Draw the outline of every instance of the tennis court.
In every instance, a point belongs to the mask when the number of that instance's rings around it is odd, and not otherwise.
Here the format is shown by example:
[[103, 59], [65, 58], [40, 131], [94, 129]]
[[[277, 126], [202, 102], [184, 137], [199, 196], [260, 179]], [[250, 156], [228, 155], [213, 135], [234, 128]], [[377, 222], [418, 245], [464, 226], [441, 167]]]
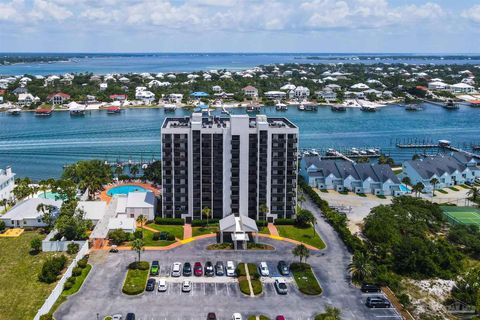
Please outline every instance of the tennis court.
[[470, 207], [445, 206], [441, 206], [442, 209], [447, 221], [453, 224], [460, 224], [471, 225], [471, 224], [480, 226], [480, 210]]

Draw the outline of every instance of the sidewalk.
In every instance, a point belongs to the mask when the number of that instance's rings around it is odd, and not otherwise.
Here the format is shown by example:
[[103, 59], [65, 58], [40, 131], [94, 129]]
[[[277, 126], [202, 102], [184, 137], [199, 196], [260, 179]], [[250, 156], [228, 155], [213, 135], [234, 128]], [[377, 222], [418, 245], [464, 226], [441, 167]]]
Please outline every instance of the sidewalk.
[[183, 239], [188, 239], [192, 237], [192, 228], [191, 224], [184, 224], [183, 229], [184, 233], [183, 235]]
[[270, 233], [270, 235], [274, 236], [279, 237], [279, 235], [278, 231], [276, 227], [273, 223], [268, 223], [268, 225], [267, 226]]

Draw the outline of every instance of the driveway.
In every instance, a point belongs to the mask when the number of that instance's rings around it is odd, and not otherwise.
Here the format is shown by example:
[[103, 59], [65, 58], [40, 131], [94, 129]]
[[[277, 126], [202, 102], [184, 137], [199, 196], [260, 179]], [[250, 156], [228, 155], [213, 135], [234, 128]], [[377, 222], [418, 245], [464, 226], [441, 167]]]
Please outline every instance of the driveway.
[[[137, 319], [205, 319], [208, 312], [216, 312], [218, 319], [229, 319], [234, 312], [239, 312], [246, 316], [256, 314], [264, 314], [273, 319], [277, 315], [282, 314], [288, 319], [313, 319], [314, 315], [324, 310], [325, 305], [332, 305], [341, 309], [344, 319], [398, 319], [394, 310], [371, 310], [364, 306], [366, 297], [356, 288], [351, 286], [346, 276], [346, 268], [352, 258], [333, 229], [323, 219], [318, 209], [308, 199], [303, 205], [315, 214], [318, 220], [316, 228], [327, 245], [325, 249], [315, 253], [308, 259], [323, 289], [323, 294], [314, 298], [300, 293], [293, 283], [289, 282], [289, 294], [278, 296], [270, 280], [263, 284], [264, 292], [258, 297], [248, 297], [239, 292], [237, 285], [221, 279], [215, 280], [195, 281], [192, 292], [182, 294], [178, 283], [169, 283], [168, 293], [147, 292], [135, 297], [126, 296], [121, 291], [128, 264], [136, 259], [135, 252], [125, 251], [114, 254], [97, 251], [92, 253], [91, 260], [93, 267], [81, 290], [62, 305], [55, 314], [56, 319], [95, 319], [117, 313], [135, 312]], [[263, 238], [260, 240], [275, 247], [274, 251], [210, 251], [205, 249], [208, 244], [212, 243], [213, 239], [204, 239], [187, 244], [168, 251], [144, 251], [141, 259], [146, 261], [159, 260], [162, 267], [162, 276], [168, 276], [168, 271], [173, 262], [191, 262], [222, 261], [233, 260], [236, 264], [240, 262], [255, 262], [266, 261], [272, 271], [280, 259], [291, 263], [294, 258], [291, 251], [295, 245], [286, 242]]]

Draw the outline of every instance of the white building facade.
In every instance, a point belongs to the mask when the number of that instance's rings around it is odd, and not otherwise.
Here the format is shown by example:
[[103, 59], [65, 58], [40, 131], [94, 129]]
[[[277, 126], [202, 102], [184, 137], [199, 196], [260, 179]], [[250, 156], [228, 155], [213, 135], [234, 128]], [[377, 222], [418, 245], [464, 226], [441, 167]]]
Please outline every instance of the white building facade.
[[15, 172], [14, 174], [11, 168], [11, 167], [6, 167], [6, 169], [0, 169], [0, 200], [12, 200], [14, 199], [13, 190], [15, 186]]

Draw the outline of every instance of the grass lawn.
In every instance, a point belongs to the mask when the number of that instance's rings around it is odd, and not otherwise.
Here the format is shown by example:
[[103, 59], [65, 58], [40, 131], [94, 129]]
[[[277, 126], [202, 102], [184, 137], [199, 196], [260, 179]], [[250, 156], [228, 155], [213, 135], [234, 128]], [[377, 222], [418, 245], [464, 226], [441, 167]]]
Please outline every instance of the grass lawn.
[[147, 280], [149, 273], [149, 269], [145, 270], [135, 269], [129, 269], [124, 283], [123, 285], [122, 292], [129, 295], [137, 295], [143, 292], [145, 288]]
[[179, 225], [160, 225], [154, 223], [146, 225], [151, 228], [159, 231], [159, 232], [163, 231], [168, 232], [172, 234], [178, 239], [182, 240], [183, 238], [183, 226]]
[[318, 295], [322, 293], [322, 290], [309, 264], [295, 262], [297, 263], [292, 263], [290, 267], [294, 277], [296, 283], [298, 287], [301, 292], [307, 295]]
[[262, 234], [270, 234], [270, 232], [267, 226], [263, 227], [262, 226], [259, 230], [259, 233]]
[[458, 188], [454, 187], [449, 187], [450, 190], [455, 191], [460, 191]]
[[30, 231], [25, 231], [20, 237], [14, 238], [0, 238], [0, 319], [7, 319], [11, 320], [22, 319], [32, 319], [50, 293], [57, 283], [48, 284], [38, 281], [38, 275], [42, 267], [44, 261], [49, 257], [62, 255], [59, 253], [41, 253], [33, 256], [29, 254], [30, 248], [30, 241], [37, 237], [45, 238], [36, 232]]
[[192, 227], [192, 235], [193, 237], [202, 235], [207, 234], [212, 234], [216, 233], [219, 229], [219, 227], [217, 226], [210, 226], [208, 227]]
[[448, 192], [447, 191], [442, 189], [439, 189], [435, 191], [443, 194], [448, 194]]
[[296, 240], [313, 246], [319, 249], [325, 248], [325, 244], [316, 232], [315, 233], [312, 226], [305, 228], [299, 228], [293, 225], [276, 225], [277, 229], [279, 232], [280, 236]]
[[158, 240], [153, 240], [153, 236], [154, 232], [151, 231], [146, 229], [143, 229], [143, 237], [144, 245], [147, 246], [167, 246], [175, 242], [176, 241]]

